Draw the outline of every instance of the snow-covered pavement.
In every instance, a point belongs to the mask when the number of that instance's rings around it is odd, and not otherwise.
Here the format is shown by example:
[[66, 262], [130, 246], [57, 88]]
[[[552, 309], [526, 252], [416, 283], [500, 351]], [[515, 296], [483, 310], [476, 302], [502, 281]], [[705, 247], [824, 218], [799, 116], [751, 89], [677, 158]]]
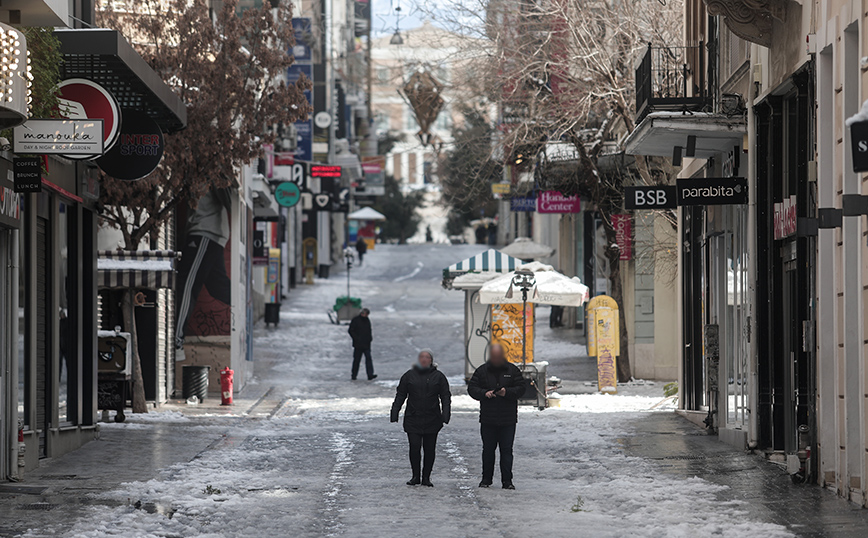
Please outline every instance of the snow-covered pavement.
[[[349, 380], [349, 342], [345, 326], [330, 325], [324, 312], [345, 289], [343, 274], [296, 291], [284, 307], [279, 328], [256, 331], [256, 384], [267, 389], [272, 408], [259, 415], [187, 416], [174, 410], [130, 417], [125, 424], [103, 424], [102, 438], [54, 463], [52, 473], [74, 472], [77, 455], [100, 450], [101, 444], [123, 436], [138, 439], [139, 445], [129, 447], [131, 458], [158, 450], [153, 435], [173, 435], [172, 443], [182, 443], [185, 436], [202, 448], [192, 453], [164, 445], [178, 455], [173, 464], [122, 481], [106, 476], [97, 490], [66, 492], [80, 498], [73, 511], [58, 489], [56, 514], [65, 515], [46, 525], [46, 515], [36, 515], [25, 536], [223, 537], [238, 536], [284, 537], [333, 536], [385, 537], [412, 536], [464, 537], [575, 536], [616, 537], [795, 536], [787, 527], [764, 520], [723, 486], [698, 478], [662, 472], [657, 461], [630, 455], [624, 449], [640, 424], [659, 413], [671, 413], [671, 406], [662, 405], [662, 383], [624, 388], [619, 395], [566, 394], [559, 409], [521, 409], [515, 452], [515, 491], [478, 488], [481, 449], [475, 403], [466, 394], [463, 381], [462, 294], [440, 288], [440, 269], [483, 248], [476, 246], [380, 246], [366, 257], [366, 265], [353, 273], [353, 290], [373, 312], [375, 365], [379, 378], [373, 382]], [[405, 486], [409, 473], [406, 437], [398, 424], [389, 423], [388, 411], [398, 379], [423, 347], [431, 347], [453, 390], [453, 420], [441, 432], [431, 488]], [[591, 370], [583, 347], [548, 331], [541, 316], [536, 353], [550, 362], [550, 376]]]

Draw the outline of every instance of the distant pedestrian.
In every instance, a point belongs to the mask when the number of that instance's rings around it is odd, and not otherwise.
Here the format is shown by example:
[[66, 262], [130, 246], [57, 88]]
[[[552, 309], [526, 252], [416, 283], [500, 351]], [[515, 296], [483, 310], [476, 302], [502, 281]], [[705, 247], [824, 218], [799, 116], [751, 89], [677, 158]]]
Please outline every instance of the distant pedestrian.
[[368, 380], [372, 380], [378, 377], [374, 372], [371, 353], [372, 335], [372, 326], [369, 317], [370, 312], [367, 308], [363, 308], [358, 316], [352, 319], [348, 331], [352, 339], [353, 349], [353, 359], [351, 375], [351, 380], [356, 380], [360, 365], [362, 355], [365, 355], [365, 363], [367, 376]]
[[490, 347], [488, 361], [476, 370], [468, 385], [468, 393], [474, 399], [480, 401], [480, 429], [483, 446], [482, 463], [482, 479], [478, 487], [490, 487], [493, 481], [496, 451], [499, 446], [502, 489], [514, 489], [512, 469], [513, 463], [513, 446], [518, 415], [518, 400], [525, 394], [526, 384], [520, 369], [507, 361], [502, 346], [495, 344]]
[[367, 243], [363, 237], [359, 237], [355, 245], [359, 258], [359, 265], [361, 266], [363, 263], [363, 258], [368, 248]]
[[426, 242], [430, 243], [433, 242], [433, 233], [431, 229], [430, 225], [426, 227]]
[[[402, 377], [397, 388], [395, 400], [392, 405], [390, 418], [393, 423], [398, 422], [399, 412], [406, 399], [407, 405], [404, 415], [403, 427], [408, 436], [409, 446], [409, 457], [413, 476], [406, 485], [421, 485], [433, 487], [430, 478], [434, 463], [437, 437], [444, 424], [448, 424], [451, 413], [451, 394], [448, 381], [445, 375], [437, 369], [437, 365], [433, 361], [433, 352], [429, 349], [424, 349], [418, 354], [417, 362]], [[424, 448], [424, 464], [421, 456]]]
[[487, 244], [487, 238], [488, 234], [485, 225], [481, 224], [475, 228], [475, 232], [476, 244]]

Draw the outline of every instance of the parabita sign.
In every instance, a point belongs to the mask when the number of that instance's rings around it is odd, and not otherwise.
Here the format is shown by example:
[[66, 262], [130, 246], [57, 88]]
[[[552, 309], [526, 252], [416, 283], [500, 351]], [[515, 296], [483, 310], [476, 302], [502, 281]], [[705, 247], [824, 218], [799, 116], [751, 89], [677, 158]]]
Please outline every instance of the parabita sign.
[[713, 205], [746, 204], [748, 199], [747, 194], [747, 180], [743, 178], [699, 178], [697, 179], [677, 180], [677, 189], [678, 205], [682, 206], [691, 205]]

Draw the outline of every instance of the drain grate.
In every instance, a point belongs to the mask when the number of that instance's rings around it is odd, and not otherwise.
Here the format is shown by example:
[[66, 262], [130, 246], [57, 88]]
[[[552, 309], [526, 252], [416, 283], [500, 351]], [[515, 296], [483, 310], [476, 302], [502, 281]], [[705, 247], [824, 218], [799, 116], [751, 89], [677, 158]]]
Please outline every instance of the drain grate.
[[38, 479], [43, 480], [72, 480], [81, 479], [84, 478], [77, 475], [72, 474], [70, 475], [58, 474], [56, 475], [43, 475]]
[[696, 454], [694, 455], [674, 455], [666, 456], [658, 458], [652, 458], [658, 460], [666, 460], [689, 461], [695, 461], [704, 460], [708, 459], [706, 455], [700, 454]]
[[46, 502], [35, 502], [37, 503], [32, 503], [20, 505], [18, 508], [22, 510], [39, 511], [48, 511], [56, 507], [56, 505]]

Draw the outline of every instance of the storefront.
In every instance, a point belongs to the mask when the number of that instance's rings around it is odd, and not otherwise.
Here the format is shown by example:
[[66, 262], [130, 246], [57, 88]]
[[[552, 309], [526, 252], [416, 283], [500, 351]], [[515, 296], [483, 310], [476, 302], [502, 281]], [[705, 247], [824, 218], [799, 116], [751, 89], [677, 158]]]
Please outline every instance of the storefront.
[[813, 437], [815, 432], [816, 360], [815, 332], [816, 318], [816, 247], [817, 227], [816, 214], [816, 182], [810, 174], [816, 139], [813, 63], [808, 63], [756, 108], [757, 155], [768, 155], [767, 159], [757, 161], [757, 275], [768, 275], [757, 279], [757, 323], [763, 330], [756, 335], [758, 348], [757, 379], [758, 448], [782, 455], [793, 465], [799, 448], [799, 430]]

